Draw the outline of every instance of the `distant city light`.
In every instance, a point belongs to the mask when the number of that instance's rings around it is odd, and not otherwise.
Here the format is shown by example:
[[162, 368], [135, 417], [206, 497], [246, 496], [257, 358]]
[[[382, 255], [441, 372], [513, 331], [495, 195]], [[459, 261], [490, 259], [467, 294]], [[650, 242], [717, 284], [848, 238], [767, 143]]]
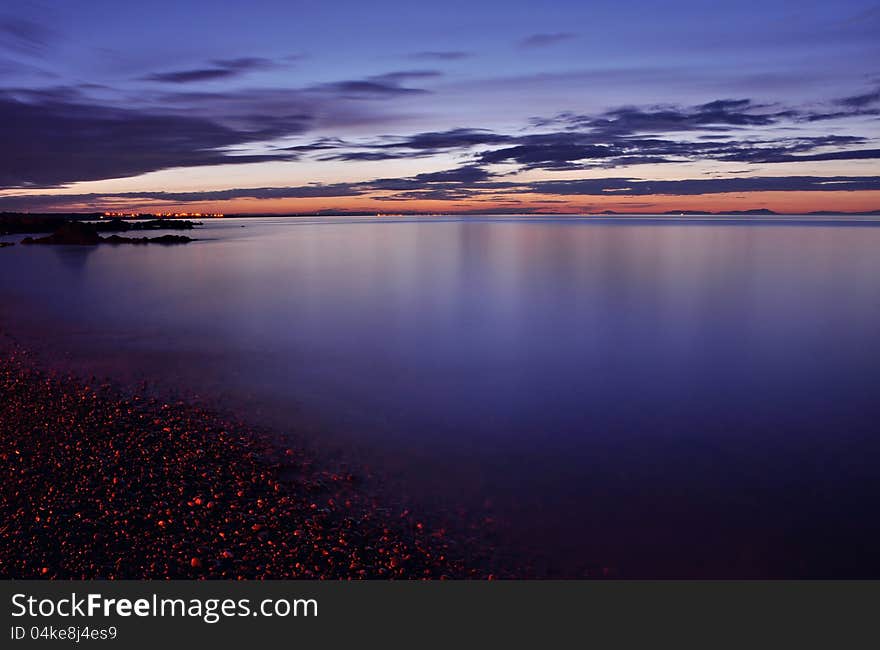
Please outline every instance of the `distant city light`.
[[102, 217], [121, 218], [136, 218], [141, 217], [164, 218], [189, 218], [194, 217], [217, 218], [222, 218], [226, 215], [222, 213], [179, 212], [143, 213], [107, 211], [103, 213]]

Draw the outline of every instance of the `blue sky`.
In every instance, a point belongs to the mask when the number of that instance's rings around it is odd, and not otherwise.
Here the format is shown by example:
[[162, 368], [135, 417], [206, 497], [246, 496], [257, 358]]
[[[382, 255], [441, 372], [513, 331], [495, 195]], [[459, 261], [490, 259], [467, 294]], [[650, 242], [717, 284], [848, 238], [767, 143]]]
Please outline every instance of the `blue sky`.
[[0, 166], [0, 209], [191, 209], [251, 212], [306, 212], [323, 210], [530, 211], [652, 210], [672, 206], [739, 209], [766, 206], [783, 210], [880, 208], [877, 166], [880, 71], [880, 5], [875, 2], [546, 2], [295, 2], [127, 2], [93, 1], [19, 2], [0, 9], [0, 130], [13, 154]]

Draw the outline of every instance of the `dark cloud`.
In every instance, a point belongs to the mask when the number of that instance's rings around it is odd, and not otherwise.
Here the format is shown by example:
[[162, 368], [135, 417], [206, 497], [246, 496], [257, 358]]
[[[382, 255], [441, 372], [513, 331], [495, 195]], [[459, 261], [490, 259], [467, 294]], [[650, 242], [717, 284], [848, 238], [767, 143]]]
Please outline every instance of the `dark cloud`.
[[154, 201], [184, 203], [238, 199], [326, 198], [381, 195], [382, 200], [495, 200], [517, 201], [516, 196], [524, 194], [543, 194], [557, 197], [539, 202], [552, 202], [575, 196], [631, 196], [674, 195], [687, 196], [726, 193], [746, 194], [751, 192], [784, 191], [880, 191], [880, 176], [800, 176], [712, 178], [663, 181], [618, 177], [529, 182], [523, 183], [500, 181], [484, 170], [473, 166], [400, 178], [387, 178], [357, 183], [316, 184], [303, 186], [248, 188], [186, 192], [130, 192], [101, 194], [97, 193], [68, 195], [32, 195], [0, 197], [0, 208], [7, 210], [24, 210], [55, 209], [74, 204], [99, 209], [123, 201], [139, 203]]
[[389, 196], [383, 197], [383, 200], [399, 201], [406, 202], [414, 200], [452, 201], [472, 199], [474, 195], [472, 191], [466, 189], [452, 188], [440, 188], [438, 189], [429, 189], [400, 192]]
[[471, 57], [471, 53], [463, 51], [420, 51], [422, 52], [417, 52], [412, 55], [413, 58], [429, 60], [459, 60]]
[[480, 161], [487, 164], [509, 162], [515, 162], [528, 169], [540, 168], [547, 169], [569, 169], [573, 161], [604, 159], [614, 156], [618, 151], [613, 147], [602, 145], [582, 145], [572, 142], [573, 138], [566, 134], [562, 134], [558, 143], [550, 144], [521, 145], [513, 147], [486, 152], [480, 155]]
[[666, 181], [658, 181], [624, 178], [612, 178], [548, 181], [532, 183], [524, 191], [569, 196], [592, 195], [636, 196], [657, 195], [697, 195], [738, 192], [795, 191], [851, 191], [880, 190], [880, 176], [858, 177], [843, 176], [827, 177], [799, 176], [783, 176], [779, 177], [753, 177], [694, 179]]
[[783, 148], [768, 147], [731, 154], [721, 157], [722, 160], [729, 161], [759, 163], [787, 163], [828, 161], [839, 160], [857, 160], [880, 159], [880, 149], [861, 149], [798, 155], [785, 152]]
[[311, 127], [324, 129], [373, 126], [392, 124], [399, 126], [411, 116], [399, 112], [393, 100], [412, 94], [423, 94], [426, 90], [403, 87], [397, 83], [368, 78], [364, 80], [345, 81], [298, 88], [280, 88], [252, 87], [210, 92], [187, 90], [164, 91], [151, 97], [154, 104], [165, 106], [177, 111], [206, 116], [237, 128], [258, 129], [263, 121], [298, 119], [305, 114], [311, 118]]
[[873, 104], [880, 103], [880, 88], [875, 89], [875, 90], [865, 93], [847, 97], [838, 100], [838, 103], [842, 105], [854, 108], [862, 108]]
[[661, 164], [700, 160], [713, 160], [760, 163], [860, 159], [875, 157], [867, 150], [855, 150], [799, 155], [826, 147], [864, 144], [865, 138], [854, 136], [821, 136], [772, 140], [678, 140], [586, 133], [558, 132], [520, 138], [521, 145], [483, 152], [478, 157], [480, 164], [514, 163], [525, 169], [543, 169], [558, 170], [594, 167], [609, 168], [638, 164]]
[[323, 84], [314, 87], [310, 90], [327, 93], [332, 93], [348, 99], [363, 99], [389, 97], [414, 94], [422, 94], [430, 92], [424, 89], [409, 87], [401, 84], [413, 80], [421, 80], [442, 76], [441, 72], [434, 70], [405, 70], [391, 72], [373, 76], [359, 80], [347, 80]]
[[[491, 173], [481, 167], [470, 165], [443, 171], [423, 173], [408, 179], [404, 179], [405, 186], [413, 186], [422, 187], [426, 185], [441, 183], [447, 185], [464, 185], [468, 186], [485, 181], [492, 177]], [[400, 189], [400, 179], [385, 180], [373, 181], [370, 185], [377, 188]], [[388, 188], [389, 184], [397, 186]]]
[[[459, 154], [464, 165], [441, 180], [431, 174], [352, 185], [353, 191], [447, 192], [450, 197], [492, 182], [490, 171], [494, 165], [514, 166], [520, 170], [610, 169], [645, 164], [667, 164], [705, 160], [742, 163], [808, 162], [877, 159], [876, 141], [856, 136], [797, 136], [799, 126], [820, 114], [814, 111], [761, 104], [747, 98], [727, 98], [690, 106], [623, 106], [595, 114], [570, 112], [533, 120], [531, 128], [513, 133], [499, 133], [484, 129], [460, 128], [403, 135], [387, 135], [354, 141], [328, 137], [292, 146], [263, 147], [256, 155], [232, 156], [229, 151], [250, 143], [268, 143], [319, 128], [401, 123], [392, 102], [370, 101], [429, 91], [409, 84], [438, 77], [443, 73], [432, 69], [408, 69], [352, 80], [294, 89], [245, 89], [211, 92], [162, 89], [144, 97], [136, 110], [126, 101], [101, 103], [88, 98], [93, 88], [83, 84], [40, 88], [9, 89], [0, 93], [0, 132], [9, 152], [0, 163], [0, 187], [44, 187], [77, 181], [132, 176], [149, 171], [179, 167], [307, 158], [322, 160], [371, 161], [428, 157], [437, 154]], [[265, 58], [238, 58], [213, 60], [216, 70], [247, 71], [273, 64]], [[873, 110], [866, 94], [833, 101], [845, 117]]]
[[249, 188], [185, 192], [134, 192], [55, 195], [40, 194], [0, 197], [0, 208], [8, 210], [47, 209], [71, 203], [91, 205], [97, 209], [107, 202], [121, 199], [129, 201], [161, 201], [179, 203], [240, 199], [327, 198], [369, 195], [378, 192], [392, 192], [389, 198], [399, 198], [402, 193], [423, 198], [429, 195], [437, 197], [444, 195], [451, 198], [454, 194], [461, 198], [484, 186], [496, 188], [510, 187], [508, 183], [492, 183], [492, 173], [475, 166], [467, 166], [442, 171], [425, 173], [410, 177], [376, 179], [363, 182], [307, 185], [301, 186]]
[[240, 58], [215, 60], [211, 63], [211, 67], [151, 74], [141, 78], [141, 80], [165, 83], [186, 83], [216, 80], [240, 76], [252, 71], [274, 67], [276, 63], [268, 59], [255, 57], [244, 57]]
[[[153, 97], [153, 102], [175, 112], [203, 116], [240, 130], [267, 131], [266, 140], [272, 132], [282, 130], [275, 126], [266, 130], [264, 125], [291, 123], [295, 125], [308, 121], [311, 128], [325, 129], [372, 126], [391, 124], [400, 125], [409, 117], [397, 111], [395, 106], [380, 100], [392, 100], [406, 94], [424, 92], [419, 90], [402, 89], [396, 84], [368, 81], [364, 84], [352, 82], [302, 88], [244, 88], [225, 91], [206, 92], [186, 91], [163, 92]], [[304, 130], [287, 129], [288, 134]]]
[[334, 160], [351, 162], [362, 161], [375, 161], [394, 160], [404, 158], [413, 158], [428, 157], [431, 153], [422, 152], [418, 152], [406, 155], [399, 152], [387, 151], [348, 151], [350, 152], [336, 153], [319, 157], [318, 159], [322, 161]]
[[824, 112], [811, 112], [803, 115], [800, 120], [806, 122], [814, 122], [834, 120], [857, 117], [872, 116], [880, 116], [880, 109], [862, 108], [849, 108], [845, 110]]
[[303, 122], [294, 120], [278, 125], [263, 126], [259, 132], [237, 130], [202, 117], [174, 114], [152, 113], [114, 106], [103, 106], [77, 102], [63, 95], [44, 97], [42, 101], [24, 101], [7, 93], [0, 93], [0, 139], [4, 143], [5, 155], [0, 158], [0, 188], [44, 187], [79, 181], [124, 177], [167, 168], [254, 162], [293, 158], [292, 153], [233, 156], [222, 150], [263, 137], [282, 135], [301, 131], [305, 128]]
[[142, 80], [166, 83], [185, 83], [216, 80], [231, 77], [240, 74], [238, 71], [228, 69], [214, 68], [205, 68], [163, 73], [156, 73], [143, 77]]
[[392, 179], [378, 179], [362, 185], [363, 191], [394, 191], [395, 193], [382, 198], [394, 200], [439, 200], [448, 201], [468, 199], [478, 196], [482, 189], [496, 189], [510, 185], [508, 183], [490, 182], [494, 175], [482, 168], [472, 165], [443, 171], [419, 174], [413, 177]]
[[845, 160], [855, 160], [880, 159], [880, 149], [861, 149], [854, 150], [830, 152], [798, 156], [789, 156], [787, 160], [778, 159], [770, 162], [793, 162], [816, 161]]
[[282, 151], [292, 151], [302, 153], [309, 153], [326, 150], [332, 150], [349, 145], [343, 140], [339, 138], [326, 137], [316, 140], [308, 144], [290, 146], [281, 148]]
[[277, 199], [284, 198], [328, 198], [360, 195], [363, 191], [353, 184], [340, 183], [342, 184], [319, 184], [302, 186], [282, 187], [241, 188], [211, 191], [181, 192], [152, 192], [130, 193], [121, 196], [132, 198], [140, 198], [176, 202], [219, 201], [244, 198]]
[[422, 89], [403, 87], [395, 83], [385, 83], [380, 81], [368, 80], [351, 80], [336, 82], [322, 86], [321, 89], [331, 91], [345, 97], [354, 98], [384, 96], [389, 96], [424, 93], [428, 91]]
[[375, 81], [381, 81], [393, 83], [399, 83], [411, 80], [426, 79], [439, 77], [443, 75], [442, 71], [434, 70], [405, 70], [401, 71], [397, 71], [371, 77], [370, 80]]
[[790, 111], [769, 111], [747, 99], [725, 99], [711, 102], [693, 107], [677, 107], [673, 106], [652, 108], [624, 107], [613, 109], [597, 116], [588, 115], [564, 114], [558, 116], [558, 120], [576, 128], [587, 128], [607, 134], [621, 135], [643, 133], [664, 133], [700, 130], [727, 130], [738, 127], [755, 126], [769, 126], [794, 116]]
[[226, 69], [247, 71], [250, 70], [270, 68], [277, 65], [273, 60], [261, 57], [237, 57], [239, 58], [220, 59], [214, 60], [212, 64]]
[[369, 161], [424, 157], [452, 150], [460, 150], [483, 145], [495, 145], [515, 141], [515, 137], [491, 132], [487, 130], [459, 128], [438, 132], [427, 132], [406, 136], [385, 136], [371, 142], [363, 143], [350, 143], [337, 140], [335, 142], [319, 141], [313, 144], [290, 148], [299, 151], [314, 151], [335, 150], [335, 152], [321, 157], [322, 160]]
[[435, 132], [425, 132], [402, 138], [390, 143], [374, 145], [380, 148], [403, 148], [419, 150], [436, 151], [471, 147], [481, 145], [488, 145], [499, 144], [513, 140], [512, 136], [497, 134], [487, 130], [479, 129], [458, 128], [445, 131]]
[[576, 38], [577, 34], [569, 32], [556, 32], [554, 33], [540, 33], [534, 34], [524, 39], [519, 42], [520, 47], [529, 48], [545, 47]]
[[0, 207], [4, 210], [49, 210], [58, 209], [71, 204], [88, 206], [92, 209], [99, 210], [108, 205], [116, 205], [120, 200], [138, 202], [153, 202], [188, 203], [208, 201], [222, 201], [245, 198], [264, 199], [307, 198], [333, 198], [360, 195], [364, 191], [351, 184], [328, 184], [287, 187], [237, 188], [232, 189], [188, 192], [141, 192], [95, 193], [58, 195], [40, 194], [0, 197]]
[[565, 113], [549, 118], [532, 119], [533, 128], [557, 127], [555, 131], [509, 135], [478, 129], [462, 128], [403, 136], [385, 136], [366, 142], [325, 141], [293, 148], [303, 153], [316, 152], [321, 160], [373, 161], [427, 157], [438, 153], [461, 152], [479, 165], [512, 164], [527, 170], [568, 170], [711, 160], [760, 163], [863, 159], [875, 157], [871, 149], [821, 151], [828, 147], [845, 148], [866, 144], [868, 139], [856, 136], [784, 136], [773, 139], [743, 137], [742, 131], [755, 132], [765, 127], [795, 126], [806, 119], [807, 112], [758, 104], [748, 98], [717, 100], [694, 106], [630, 107], [616, 108], [596, 115]]
[[[403, 93], [424, 91], [402, 87], [401, 80], [434, 76], [433, 70], [408, 70], [385, 75], [386, 79], [361, 82], [343, 82], [332, 87], [288, 89], [238, 89], [221, 92], [171, 91], [165, 90], [141, 94], [135, 103], [121, 93], [114, 100], [96, 99], [91, 93], [103, 94], [107, 89], [88, 84], [35, 88], [10, 88], [0, 91], [0, 132], [6, 153], [0, 161], [0, 188], [21, 187], [45, 187], [80, 181], [125, 177], [168, 168], [295, 159], [302, 154], [296, 148], [261, 151], [253, 155], [232, 155], [231, 150], [250, 143], [269, 142], [317, 128], [359, 126], [392, 122], [399, 123], [403, 117], [379, 103], [347, 100], [393, 98]], [[245, 58], [214, 61], [229, 70], [248, 70], [269, 64], [263, 59]]]

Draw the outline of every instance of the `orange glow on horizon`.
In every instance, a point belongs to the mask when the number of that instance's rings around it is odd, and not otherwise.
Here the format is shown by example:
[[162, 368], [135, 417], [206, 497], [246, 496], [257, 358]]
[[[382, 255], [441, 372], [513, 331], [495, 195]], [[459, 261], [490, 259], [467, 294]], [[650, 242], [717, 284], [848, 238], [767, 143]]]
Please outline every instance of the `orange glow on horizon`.
[[[528, 194], [512, 194], [509, 198], [495, 194], [489, 199], [471, 199], [454, 201], [422, 200], [399, 201], [367, 196], [328, 198], [260, 199], [243, 198], [219, 202], [195, 202], [176, 204], [165, 202], [133, 202], [124, 210], [104, 213], [118, 215], [139, 212], [169, 216], [208, 217], [239, 214], [314, 214], [324, 212], [353, 212], [394, 214], [409, 213], [460, 213], [489, 211], [591, 214], [609, 210], [622, 213], [651, 213], [682, 210], [717, 212], [766, 209], [781, 213], [800, 214], [819, 211], [842, 212], [866, 212], [880, 209], [880, 191], [859, 191], [853, 192], [830, 191], [826, 192], [759, 192], [692, 195], [598, 196], [591, 195], [571, 196]], [[68, 205], [66, 209], [87, 210], [101, 209], [93, 204]]]

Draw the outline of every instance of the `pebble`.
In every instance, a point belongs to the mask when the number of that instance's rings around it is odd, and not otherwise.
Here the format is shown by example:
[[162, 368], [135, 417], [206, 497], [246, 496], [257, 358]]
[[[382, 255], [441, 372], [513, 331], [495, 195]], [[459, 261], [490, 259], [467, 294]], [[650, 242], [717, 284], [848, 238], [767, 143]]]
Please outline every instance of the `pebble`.
[[280, 579], [299, 578], [325, 579], [487, 577], [491, 571], [465, 563], [460, 546], [421, 517], [384, 505], [350, 474], [338, 474], [320, 467], [300, 450], [278, 449], [257, 433], [195, 405], [182, 402], [163, 404], [150, 397], [145, 386], [131, 393], [106, 383], [92, 388], [84, 380], [39, 369], [27, 352], [10, 344], [0, 357], [0, 457], [5, 468], [0, 504], [0, 578], [105, 579], [212, 578]]

